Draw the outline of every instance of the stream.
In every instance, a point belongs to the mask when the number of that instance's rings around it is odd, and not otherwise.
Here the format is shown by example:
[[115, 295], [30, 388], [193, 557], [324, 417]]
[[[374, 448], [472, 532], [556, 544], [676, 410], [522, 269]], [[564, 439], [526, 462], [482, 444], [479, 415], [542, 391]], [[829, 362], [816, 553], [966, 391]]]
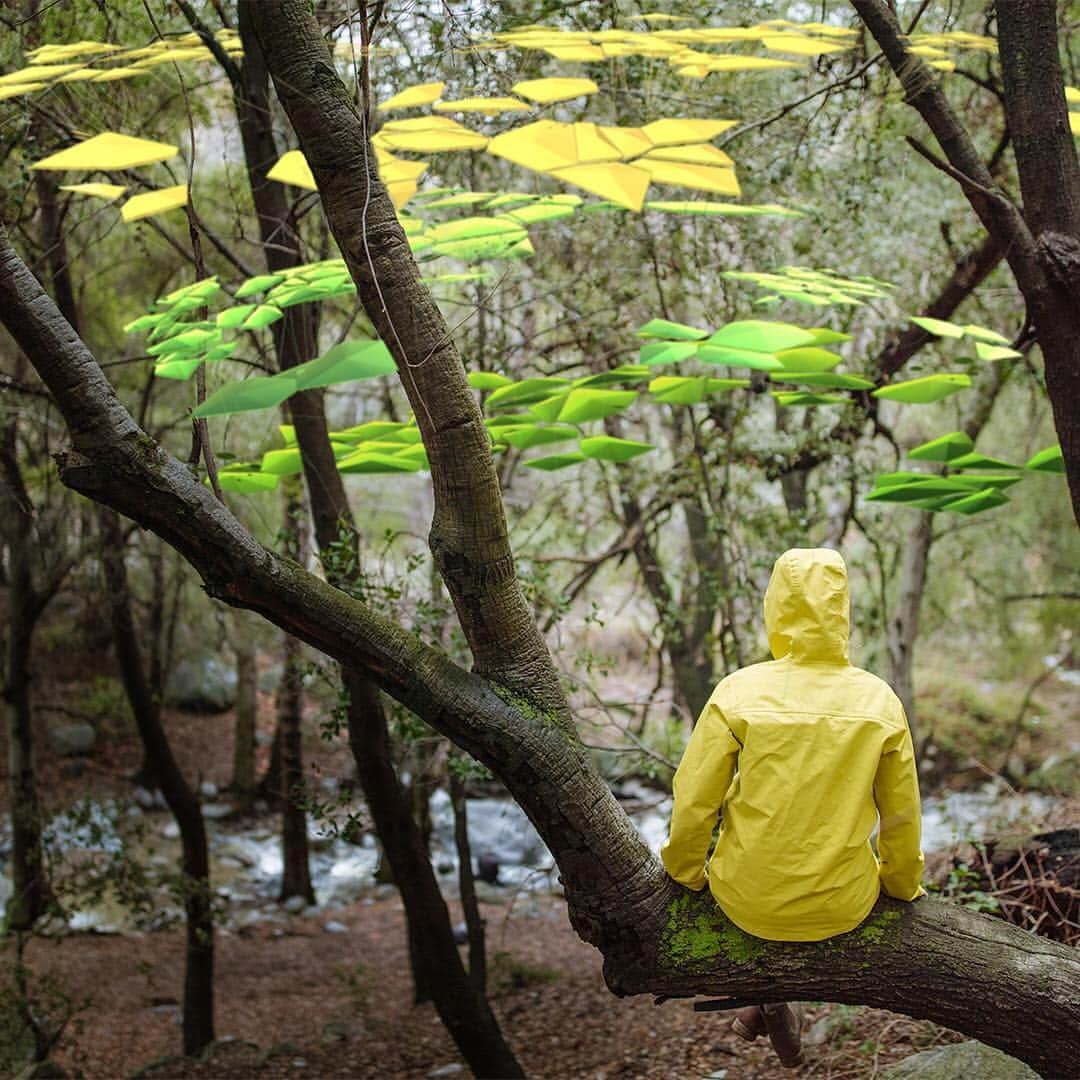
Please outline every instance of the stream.
[[[364, 833], [359, 843], [348, 842], [333, 827], [314, 822], [309, 825], [311, 872], [318, 903], [309, 909], [294, 903], [283, 908], [277, 901], [282, 862], [276, 816], [232, 820], [228, 804], [214, 800], [215, 790], [204, 795], [214, 888], [225, 903], [224, 929], [241, 929], [257, 924], [285, 927], [292, 913], [320, 918], [327, 933], [345, 929], [331, 917], [335, 910], [395, 893], [394, 886], [376, 883], [379, 854], [373, 834]], [[144, 866], [165, 876], [175, 868], [179, 850], [178, 830], [170, 815], [145, 792], [136, 792], [136, 798], [85, 803], [50, 820], [46, 832], [46, 844], [67, 854], [78, 852], [100, 864], [124, 852]], [[469, 835], [473, 856], [498, 872], [494, 882], [477, 880], [481, 900], [508, 904], [531, 893], [561, 894], [556, 867], [542, 840], [517, 804], [505, 796], [468, 799]], [[1016, 794], [1000, 782], [990, 782], [978, 790], [946, 793], [923, 801], [923, 848], [927, 853], [1038, 823], [1065, 800], [1034, 792]], [[156, 898], [150, 914], [137, 918], [111, 894], [91, 900], [68, 900], [70, 931], [113, 933], [157, 929], [180, 917], [180, 907], [164, 893]], [[615, 791], [649, 848], [658, 853], [667, 833], [672, 798], [632, 780]], [[440, 789], [432, 796], [432, 862], [445, 895], [457, 896], [457, 859], [449, 794]], [[0, 914], [12, 890], [5, 862], [10, 858], [10, 830], [6, 821], [0, 828]]]

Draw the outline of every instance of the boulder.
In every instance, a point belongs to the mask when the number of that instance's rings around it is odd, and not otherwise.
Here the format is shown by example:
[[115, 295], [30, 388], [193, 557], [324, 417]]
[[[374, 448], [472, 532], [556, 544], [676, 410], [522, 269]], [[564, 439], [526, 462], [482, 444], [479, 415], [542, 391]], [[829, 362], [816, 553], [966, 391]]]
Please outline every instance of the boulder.
[[50, 741], [56, 754], [61, 757], [71, 757], [89, 754], [95, 745], [97, 736], [96, 730], [91, 724], [84, 722], [78, 722], [51, 728], [49, 732]]
[[921, 1052], [903, 1059], [881, 1074], [882, 1080], [956, 1080], [961, 1077], [982, 1080], [1040, 1080], [1039, 1075], [1027, 1065], [1001, 1051], [972, 1040]]
[[165, 703], [186, 711], [200, 713], [217, 713], [229, 709], [235, 702], [237, 682], [236, 670], [217, 656], [208, 654], [180, 661], [175, 667], [166, 682]]

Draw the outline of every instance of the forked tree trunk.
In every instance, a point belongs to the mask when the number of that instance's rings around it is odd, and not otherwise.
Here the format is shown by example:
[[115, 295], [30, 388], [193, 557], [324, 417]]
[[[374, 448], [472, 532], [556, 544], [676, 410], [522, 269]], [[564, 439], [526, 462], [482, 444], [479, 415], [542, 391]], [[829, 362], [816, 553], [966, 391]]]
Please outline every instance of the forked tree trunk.
[[[163, 796], [179, 828], [182, 850], [181, 863], [183, 900], [186, 919], [186, 944], [182, 1023], [184, 1054], [195, 1055], [214, 1040], [214, 928], [206, 830], [198, 798], [176, 763], [157, 708], [141, 708], [134, 713], [145, 756], [159, 784]], [[103, 572], [120, 667], [129, 695], [145, 682], [143, 662], [131, 614], [122, 529], [115, 511], [103, 507], [101, 513]]]
[[[520, 1075], [520, 1070], [484, 998], [473, 993], [453, 941], [452, 926], [423, 842], [393, 768], [385, 711], [377, 689], [360, 673], [343, 671], [343, 679], [353, 690], [348, 711], [350, 739], [364, 796], [372, 810], [382, 847], [395, 878], [405, 873], [407, 884], [398, 882], [409, 928], [410, 956], [417, 994], [431, 993], [436, 1007], [469, 1064], [478, 1075]], [[273, 130], [268, 71], [254, 28], [258, 4], [243, 0], [238, 5], [238, 29], [246, 51], [242, 67], [229, 69], [251, 191], [269, 270], [301, 265], [304, 254], [283, 186], [266, 179], [280, 155]], [[300, 448], [316, 537], [328, 577], [346, 589], [351, 584], [343, 570], [350, 556], [358, 562], [357, 538], [352, 516], [330, 445], [321, 391], [308, 391], [292, 396], [288, 405]], [[318, 343], [311, 305], [295, 305], [272, 327], [278, 366], [284, 370], [315, 357]], [[376, 732], [370, 741], [354, 734], [369, 730]], [[393, 778], [391, 783], [374, 782], [375, 778]], [[378, 822], [388, 822], [385, 833]]]

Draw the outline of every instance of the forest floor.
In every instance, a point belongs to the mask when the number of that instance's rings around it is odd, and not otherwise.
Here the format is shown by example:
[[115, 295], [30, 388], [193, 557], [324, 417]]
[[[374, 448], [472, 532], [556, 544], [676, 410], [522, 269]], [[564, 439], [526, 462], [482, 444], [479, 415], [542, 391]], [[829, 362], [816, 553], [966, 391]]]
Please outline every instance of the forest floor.
[[[349, 905], [218, 932], [216, 956], [216, 1019], [220, 1039], [203, 1062], [180, 1059], [179, 1003], [183, 976], [183, 931], [179, 927], [150, 933], [80, 934], [30, 940], [25, 958], [36, 981], [49, 977], [70, 1002], [85, 1002], [54, 1059], [73, 1075], [99, 1080], [140, 1075], [183, 1078], [286, 1077], [413, 1077], [470, 1075], [431, 1005], [413, 1003], [401, 901], [384, 885]], [[742, 1080], [803, 1076], [836, 1080], [870, 1078], [901, 1057], [962, 1036], [930, 1024], [874, 1009], [814, 1003], [808, 1008], [807, 1063], [798, 1073], [780, 1068], [764, 1039], [748, 1045], [730, 1033], [728, 1013], [694, 1013], [689, 1003], [615, 998], [603, 985], [600, 956], [573, 933], [560, 897], [507, 892], [501, 902], [485, 904], [493, 1007], [516, 1054], [531, 1077], [648, 1078], [691, 1077]], [[79, 799], [131, 794], [130, 777], [140, 762], [138, 742], [129, 736], [102, 740], [79, 775], [45, 750], [41, 760], [41, 790], [50, 811]], [[225, 789], [231, 768], [232, 714], [193, 716], [168, 711], [165, 719], [177, 757], [189, 777]], [[310, 736], [305, 751], [313, 778], [349, 776], [348, 753]], [[274, 724], [272, 695], [260, 693], [260, 728], [266, 735]], [[1080, 819], [1074, 799], [1064, 818]], [[0, 964], [7, 970], [12, 952], [0, 952]], [[166, 822], [164, 810], [147, 815]], [[261, 770], [269, 748], [261, 746]], [[461, 914], [451, 900], [453, 920]]]
[[[50, 973], [72, 999], [90, 1002], [73, 1025], [68, 1047], [53, 1059], [88, 1078], [123, 1077], [143, 1067], [145, 1076], [194, 1078], [285, 1077], [413, 1077], [470, 1075], [431, 1005], [413, 1005], [401, 902], [396, 898], [363, 901], [331, 914], [345, 932], [327, 933], [328, 916], [290, 918], [287, 928], [255, 927], [244, 933], [219, 934], [216, 955], [217, 1028], [223, 1038], [202, 1063], [179, 1059], [178, 996], [182, 980], [183, 934], [179, 929], [139, 936], [72, 935], [59, 944], [41, 938], [31, 943], [25, 959], [38, 978]], [[765, 1040], [747, 1045], [729, 1031], [730, 1015], [694, 1013], [688, 1003], [670, 1002], [656, 1008], [650, 998], [617, 999], [603, 985], [599, 954], [575, 937], [561, 899], [526, 898], [505, 906], [486, 905], [494, 1010], [516, 1054], [531, 1077], [650, 1078], [726, 1076], [730, 1080], [763, 1080], [782, 1077], [866, 1078], [908, 1054], [961, 1037], [944, 1029], [879, 1010], [820, 1005], [809, 1008], [807, 1063], [797, 1074], [778, 1066]]]

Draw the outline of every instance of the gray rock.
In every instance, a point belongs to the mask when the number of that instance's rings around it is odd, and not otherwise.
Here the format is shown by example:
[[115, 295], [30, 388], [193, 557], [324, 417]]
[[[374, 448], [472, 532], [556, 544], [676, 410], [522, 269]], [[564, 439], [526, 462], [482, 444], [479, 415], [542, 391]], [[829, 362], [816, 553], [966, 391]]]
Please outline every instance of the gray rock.
[[460, 945], [467, 943], [468, 939], [468, 928], [466, 923], [462, 922], [454, 926], [453, 933], [455, 944]]
[[202, 814], [205, 819], [214, 820], [224, 819], [233, 813], [233, 809], [228, 803], [207, 803], [202, 806]]
[[294, 895], [287, 898], [282, 905], [283, 909], [290, 914], [298, 914], [304, 910], [307, 906], [306, 898], [300, 895]]
[[93, 726], [84, 722], [80, 722], [60, 726], [50, 729], [49, 736], [55, 752], [58, 756], [65, 757], [77, 756], [89, 754], [95, 745], [97, 734]]
[[1025, 1064], [1001, 1051], [972, 1040], [925, 1051], [905, 1058], [881, 1074], [882, 1080], [955, 1080], [967, 1077], [983, 1080], [1039, 1080], [1039, 1075]]
[[224, 663], [217, 655], [203, 655], [179, 662], [170, 675], [166, 686], [165, 699], [167, 704], [186, 711], [201, 713], [215, 713], [224, 711], [231, 707], [235, 700], [237, 680], [235, 669]]
[[434, 1069], [425, 1074], [430, 1078], [435, 1078], [446, 1077], [456, 1075], [463, 1071], [463, 1067], [461, 1063], [454, 1062]]
[[325, 932], [333, 934], [340, 934], [347, 933], [347, 927], [343, 924], [335, 920], [329, 920], [323, 927]]
[[218, 786], [211, 781], [203, 780], [199, 786], [199, 792], [201, 796], [208, 798], [215, 798], [219, 793]]

